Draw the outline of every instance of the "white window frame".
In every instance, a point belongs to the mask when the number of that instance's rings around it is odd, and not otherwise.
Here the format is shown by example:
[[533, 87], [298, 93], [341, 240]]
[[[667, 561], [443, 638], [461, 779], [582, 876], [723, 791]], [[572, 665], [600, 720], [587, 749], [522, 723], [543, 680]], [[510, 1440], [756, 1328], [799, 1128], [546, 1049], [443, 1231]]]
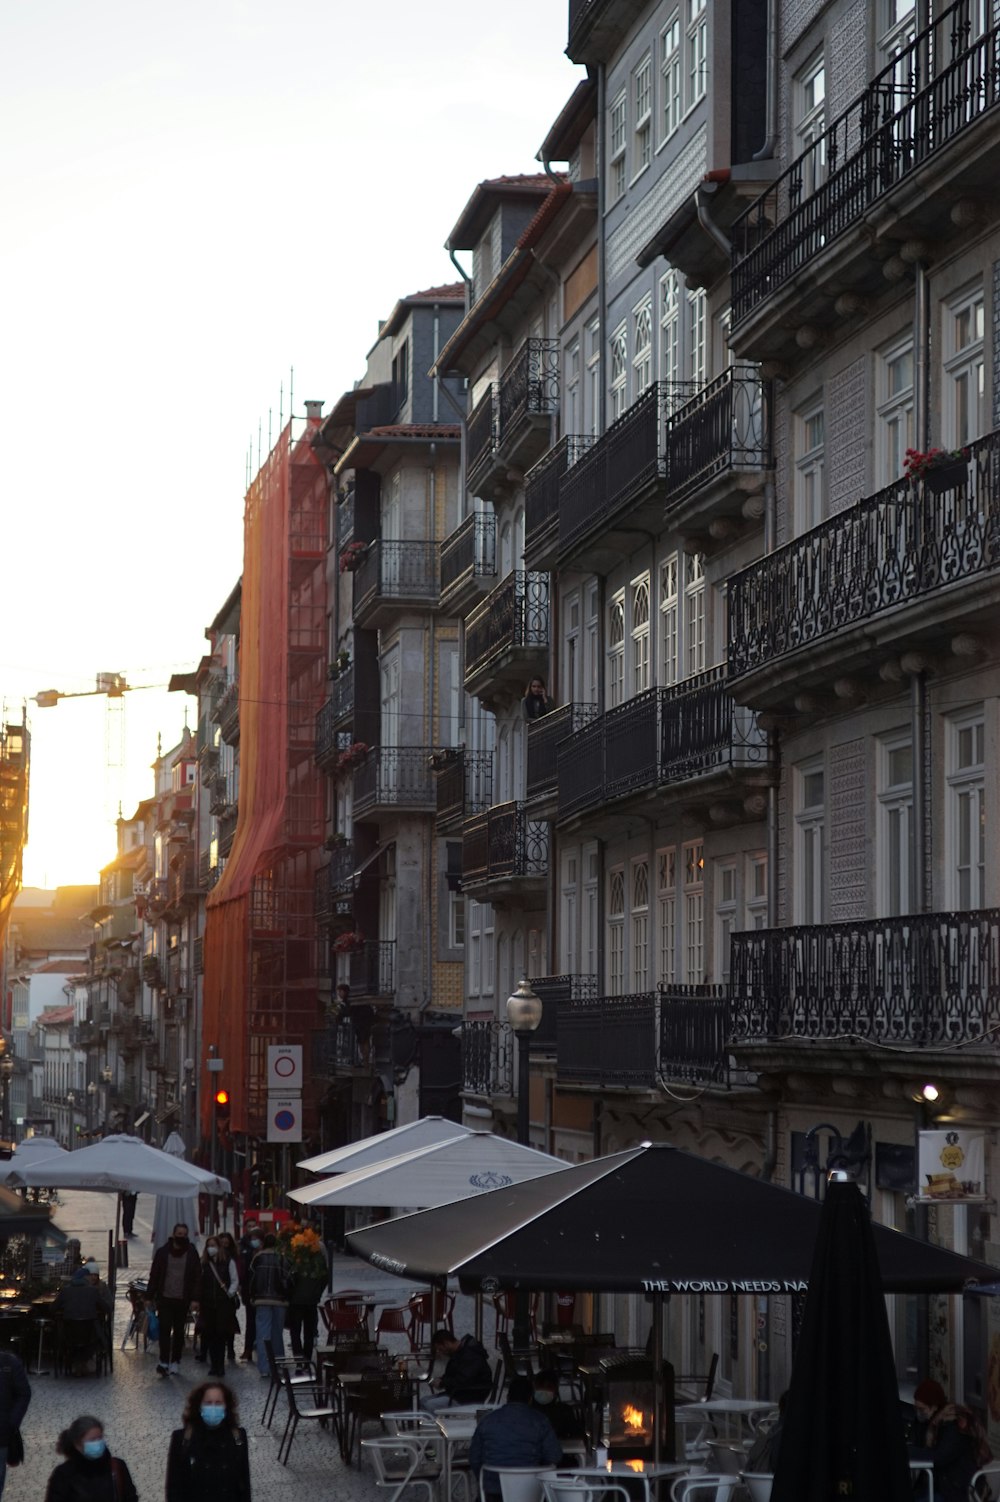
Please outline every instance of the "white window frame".
[[[984, 434], [987, 429], [985, 406], [985, 303], [982, 285], [978, 284], [943, 305], [942, 345], [944, 358], [944, 375], [942, 397], [942, 425], [943, 445], [948, 449], [963, 447]], [[974, 335], [963, 344], [958, 343], [957, 332], [959, 321], [964, 318], [971, 318]]]
[[632, 580], [630, 587], [630, 616], [632, 652], [632, 684], [633, 696], [649, 690], [651, 678], [650, 645], [650, 576], [646, 573]]
[[[662, 380], [672, 385], [681, 379], [680, 288], [678, 273], [671, 268], [659, 279], [660, 371]], [[678, 404], [668, 389], [667, 398], [673, 407]]]
[[[879, 737], [877, 744], [877, 790], [876, 867], [878, 886], [878, 912], [889, 917], [906, 915], [913, 910], [911, 888], [913, 821], [912, 739], [908, 729]], [[910, 751], [911, 775], [906, 781], [892, 780], [892, 755], [901, 750]]]
[[745, 857], [744, 890], [744, 929], [752, 931], [765, 929], [768, 925], [768, 860], [766, 851], [750, 852]]
[[464, 949], [465, 945], [466, 921], [465, 899], [461, 892], [449, 891], [448, 896], [448, 948], [453, 949]]
[[686, 552], [682, 556], [683, 560], [682, 569], [684, 581], [684, 613], [683, 617], [685, 676], [692, 677], [704, 671], [706, 666], [706, 610], [707, 588], [704, 572], [704, 555]]
[[611, 420], [614, 421], [626, 411], [628, 403], [628, 325], [624, 320], [612, 333], [610, 344], [610, 370]]
[[600, 398], [601, 384], [601, 332], [599, 319], [595, 319], [586, 325], [586, 383], [584, 421], [583, 433], [595, 436], [599, 433], [601, 402]]
[[700, 390], [707, 382], [708, 338], [707, 298], [704, 289], [693, 288], [687, 290], [685, 299], [687, 332], [687, 362], [688, 378]]
[[600, 861], [597, 845], [584, 846], [581, 852], [583, 883], [582, 888], [583, 900], [581, 930], [581, 973], [597, 979], [598, 963], [598, 939], [599, 881]]
[[660, 33], [661, 113], [661, 145], [671, 138], [679, 126], [684, 113], [683, 60], [680, 12], [679, 8], [673, 11]]
[[682, 866], [684, 909], [684, 979], [686, 984], [699, 984], [704, 980], [705, 962], [704, 905], [704, 845], [702, 840], [685, 842], [682, 848]]
[[627, 135], [628, 99], [626, 90], [622, 89], [610, 104], [608, 133], [609, 153], [608, 207], [617, 202], [624, 196], [627, 184]]
[[[823, 758], [819, 757], [797, 764], [794, 770], [795, 816], [794, 922], [801, 925], [815, 925], [824, 922], [826, 845], [827, 773]], [[823, 779], [821, 803], [807, 802], [808, 779], [819, 773]]]
[[574, 435], [584, 432], [582, 409], [581, 364], [581, 342], [578, 335], [567, 347], [565, 359], [565, 394], [565, 434]]
[[[946, 761], [948, 790], [945, 827], [948, 906], [955, 911], [976, 910], [984, 906], [986, 894], [985, 841], [984, 835], [986, 780], [985, 753], [985, 714], [983, 705], [978, 705], [946, 720]], [[964, 761], [961, 746], [964, 732], [971, 732], [974, 743], [980, 741], [980, 758]], [[967, 859], [963, 859], [963, 832], [968, 838]], [[970, 871], [964, 891], [962, 872], [966, 865]]]
[[675, 845], [659, 849], [656, 853], [657, 905], [657, 940], [658, 982], [662, 985], [672, 985], [676, 983], [677, 967], [676, 943], [677, 939], [677, 851]]
[[633, 352], [632, 356], [633, 378], [633, 396], [636, 400], [652, 384], [653, 378], [652, 308], [651, 298], [647, 296], [633, 309]]
[[631, 952], [631, 991], [636, 992], [646, 992], [651, 988], [649, 947], [650, 883], [649, 860], [644, 856], [632, 860], [630, 872], [630, 924], [632, 937]]
[[625, 590], [619, 590], [608, 603], [607, 684], [608, 707], [613, 708], [625, 701], [625, 665], [626, 611]]
[[[914, 387], [913, 383], [914, 351], [912, 334], [908, 333], [888, 344], [877, 353], [877, 431], [876, 454], [879, 488], [890, 484], [902, 476], [906, 450], [914, 445]], [[908, 357], [910, 369], [910, 384], [894, 386], [891, 374], [900, 361]]]
[[563, 973], [572, 974], [577, 972], [579, 963], [580, 937], [580, 914], [579, 855], [575, 849], [563, 853], [561, 861], [561, 887], [560, 938]]
[[[808, 151], [824, 134], [826, 127], [826, 69], [824, 52], [820, 49], [798, 70], [793, 80], [794, 136], [796, 159]], [[803, 166], [802, 199], [810, 197], [825, 181], [827, 168], [825, 148], [820, 145]]]
[[687, 110], [693, 108], [707, 93], [708, 60], [707, 49], [708, 0], [688, 0], [686, 37], [687, 43]]
[[608, 873], [608, 908], [607, 925], [608, 947], [608, 994], [614, 996], [624, 995], [625, 967], [624, 940], [625, 932], [626, 888], [624, 867], [619, 865], [610, 869]]
[[633, 116], [633, 182], [649, 166], [652, 156], [652, 107], [653, 97], [652, 74], [652, 54], [647, 52], [634, 71], [632, 78]]
[[734, 857], [715, 861], [714, 878], [715, 908], [714, 914], [716, 973], [718, 980], [723, 983], [728, 982], [730, 975], [730, 938], [739, 928], [739, 902], [738, 863]]
[[495, 913], [491, 904], [482, 904], [482, 923], [481, 927], [483, 958], [483, 974], [482, 995], [492, 995], [495, 989], [496, 969]]
[[796, 533], [800, 535], [818, 525], [826, 516], [825, 439], [825, 408], [821, 395], [804, 406], [795, 416], [796, 461], [795, 486]]
[[660, 655], [659, 668], [659, 681], [664, 686], [669, 686], [679, 681], [682, 675], [680, 595], [679, 596], [680, 554], [672, 553], [659, 564]]

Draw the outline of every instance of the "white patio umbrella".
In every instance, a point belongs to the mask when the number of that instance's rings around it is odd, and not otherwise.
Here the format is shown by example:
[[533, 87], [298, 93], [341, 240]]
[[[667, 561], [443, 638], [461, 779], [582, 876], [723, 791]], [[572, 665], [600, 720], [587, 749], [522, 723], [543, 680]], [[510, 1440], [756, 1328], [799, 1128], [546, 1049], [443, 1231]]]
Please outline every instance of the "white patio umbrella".
[[25, 1168], [20, 1177], [29, 1187], [45, 1187], [114, 1192], [141, 1192], [176, 1195], [189, 1198], [201, 1191], [221, 1195], [230, 1193], [230, 1182], [225, 1178], [201, 1169], [144, 1142], [140, 1138], [123, 1134], [115, 1134], [57, 1159], [40, 1160], [37, 1165]]
[[[186, 1223], [191, 1230], [198, 1225], [198, 1203], [197, 1196], [162, 1195], [156, 1197], [152, 1234], [152, 1243], [154, 1252], [169, 1239], [176, 1223]], [[173, 1130], [162, 1144], [162, 1151], [182, 1161], [186, 1152], [186, 1144], [178, 1132]]]
[[9, 1185], [20, 1185], [25, 1182], [22, 1175], [25, 1170], [36, 1164], [48, 1159], [63, 1159], [71, 1155], [51, 1137], [39, 1135], [27, 1138], [17, 1146], [8, 1162], [2, 1166], [0, 1173], [0, 1184]]
[[186, 1145], [183, 1139], [175, 1129], [167, 1137], [162, 1146], [162, 1150], [172, 1156], [179, 1158], [183, 1158], [186, 1152]]
[[426, 1116], [415, 1121], [348, 1144], [340, 1148], [300, 1161], [297, 1167], [316, 1173], [340, 1173], [368, 1167], [392, 1157], [427, 1146], [456, 1139], [468, 1134], [470, 1129], [439, 1116]]

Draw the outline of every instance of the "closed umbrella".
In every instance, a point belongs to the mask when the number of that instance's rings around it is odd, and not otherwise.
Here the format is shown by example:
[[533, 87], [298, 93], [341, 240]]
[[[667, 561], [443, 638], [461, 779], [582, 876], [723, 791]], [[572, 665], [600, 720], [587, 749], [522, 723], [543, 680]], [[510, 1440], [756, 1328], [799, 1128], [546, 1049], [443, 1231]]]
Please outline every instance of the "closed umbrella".
[[173, 1130], [163, 1143], [162, 1150], [172, 1156], [179, 1158], [184, 1158], [186, 1151], [186, 1145], [183, 1139], [177, 1131]]

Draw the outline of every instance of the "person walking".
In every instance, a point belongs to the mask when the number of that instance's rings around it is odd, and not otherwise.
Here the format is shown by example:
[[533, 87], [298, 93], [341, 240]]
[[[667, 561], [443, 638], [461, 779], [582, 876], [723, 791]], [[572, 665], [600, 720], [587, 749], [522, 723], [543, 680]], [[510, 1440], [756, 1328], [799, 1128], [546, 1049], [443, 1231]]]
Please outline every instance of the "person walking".
[[207, 1240], [201, 1263], [201, 1276], [198, 1294], [199, 1318], [209, 1363], [209, 1376], [223, 1377], [226, 1347], [238, 1326], [236, 1315], [236, 1300], [238, 1296], [238, 1280], [235, 1263], [229, 1260], [222, 1251], [218, 1237], [211, 1234]]
[[261, 1377], [270, 1380], [271, 1374], [264, 1342], [269, 1340], [272, 1344], [275, 1356], [284, 1356], [283, 1332], [289, 1292], [292, 1280], [290, 1268], [278, 1250], [276, 1238], [272, 1232], [265, 1235], [263, 1248], [254, 1256], [250, 1269], [250, 1293], [256, 1317], [256, 1348], [258, 1369]]
[[56, 1449], [65, 1459], [50, 1475], [44, 1502], [138, 1502], [138, 1495], [127, 1466], [122, 1459], [111, 1454], [107, 1446], [102, 1422], [94, 1416], [84, 1415], [74, 1420], [58, 1437]]
[[195, 1387], [190, 1393], [182, 1415], [183, 1427], [171, 1433], [166, 1472], [165, 1502], [252, 1502], [247, 1437], [240, 1424], [236, 1399], [230, 1388], [223, 1383], [209, 1382]]
[[3, 1493], [7, 1467], [8, 1450], [13, 1437], [23, 1421], [31, 1399], [31, 1389], [24, 1366], [19, 1357], [8, 1351], [1, 1351], [0, 1356], [0, 1497]]
[[307, 1363], [311, 1362], [318, 1329], [318, 1304], [327, 1286], [329, 1270], [326, 1252], [318, 1233], [310, 1227], [299, 1228], [291, 1237], [288, 1248], [293, 1278], [290, 1290], [286, 1322], [293, 1353], [296, 1358]]
[[[245, 1285], [245, 1268], [234, 1238], [230, 1232], [220, 1232], [218, 1237], [221, 1254], [235, 1266], [237, 1278], [237, 1297], [234, 1302], [237, 1310], [239, 1306], [239, 1295], [243, 1292]], [[230, 1363], [236, 1364], [235, 1338], [240, 1332], [238, 1317], [235, 1322], [235, 1327], [227, 1340], [228, 1355]]]
[[120, 1196], [123, 1234], [128, 1238], [134, 1237], [134, 1222], [137, 1205], [137, 1192], [122, 1192]]
[[254, 1359], [256, 1340], [256, 1327], [255, 1310], [250, 1293], [250, 1268], [253, 1258], [263, 1247], [263, 1237], [256, 1217], [248, 1216], [244, 1221], [244, 1231], [239, 1243], [239, 1252], [242, 1265], [241, 1284], [240, 1289], [246, 1313], [244, 1333], [244, 1342], [241, 1360], [250, 1362]]
[[190, 1243], [188, 1226], [184, 1223], [177, 1223], [169, 1240], [155, 1252], [151, 1266], [147, 1290], [147, 1298], [155, 1303], [160, 1329], [160, 1359], [156, 1369], [161, 1377], [179, 1373], [186, 1321], [192, 1303], [197, 1296], [201, 1273], [200, 1261], [196, 1250]]

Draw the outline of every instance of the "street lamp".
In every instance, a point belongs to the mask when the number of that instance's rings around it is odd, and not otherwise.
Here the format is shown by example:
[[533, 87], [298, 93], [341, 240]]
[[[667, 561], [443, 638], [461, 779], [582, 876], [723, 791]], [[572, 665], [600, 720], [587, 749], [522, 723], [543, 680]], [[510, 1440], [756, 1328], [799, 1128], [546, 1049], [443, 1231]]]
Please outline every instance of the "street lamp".
[[76, 1102], [76, 1095], [72, 1090], [68, 1090], [66, 1096], [66, 1102], [69, 1109], [69, 1142], [70, 1152], [74, 1149], [75, 1144], [74, 1137], [74, 1110]]
[[11, 1081], [15, 1068], [14, 1060], [6, 1053], [0, 1060], [0, 1077], [2, 1077], [2, 1125], [0, 1125], [0, 1132], [5, 1140], [9, 1141], [11, 1137], [11, 1126], [9, 1106], [9, 1098]]
[[98, 1089], [97, 1083], [93, 1080], [88, 1082], [86, 1089], [87, 1095], [87, 1131], [88, 1141], [91, 1138], [93, 1129], [93, 1110], [95, 1099]]
[[[527, 977], [522, 977], [515, 991], [508, 998], [506, 1004], [507, 1019], [517, 1039], [518, 1059], [517, 1110], [518, 1140], [522, 1146], [529, 1146], [530, 1124], [529, 1044], [531, 1035], [540, 1027], [543, 1011], [542, 1001], [532, 989]], [[527, 1290], [518, 1290], [515, 1300], [513, 1343], [515, 1350], [524, 1350], [530, 1343], [530, 1318]]]

